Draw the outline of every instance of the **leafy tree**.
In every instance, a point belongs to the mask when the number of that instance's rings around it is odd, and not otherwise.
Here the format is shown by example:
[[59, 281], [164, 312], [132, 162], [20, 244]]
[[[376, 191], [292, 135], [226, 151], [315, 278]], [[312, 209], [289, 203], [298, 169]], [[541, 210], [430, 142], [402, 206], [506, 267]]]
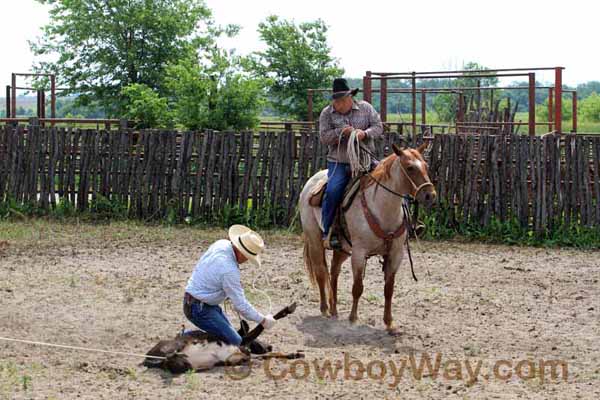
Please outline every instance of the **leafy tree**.
[[[445, 93], [436, 95], [433, 101], [433, 107], [440, 121], [450, 122], [455, 120], [458, 110], [458, 95]], [[452, 80], [450, 84], [445, 86], [457, 88], [464, 87], [477, 87], [478, 81], [482, 87], [493, 87], [498, 85], [498, 78], [494, 76], [485, 78], [468, 77], [469, 73], [467, 73], [463, 77]], [[469, 62], [463, 66], [463, 70], [470, 70], [474, 71], [479, 70], [486, 70], [489, 69], [475, 62]]]
[[453, 122], [456, 118], [458, 110], [458, 102], [455, 94], [443, 93], [435, 95], [432, 106], [434, 110], [438, 117], [439, 121], [448, 122]]
[[193, 59], [184, 60], [167, 68], [165, 84], [167, 89], [176, 120], [178, 124], [189, 129], [209, 128], [218, 130], [235, 129], [246, 129], [254, 127], [258, 124], [259, 120], [258, 116], [264, 103], [264, 81], [258, 78], [249, 77], [244, 71], [245, 60], [219, 49], [215, 48], [211, 53], [209, 62], [204, 66]]
[[58, 98], [56, 104], [56, 114], [58, 118], [105, 118], [106, 115], [97, 101], [84, 106], [76, 104], [76, 96], [69, 96], [71, 97]]
[[[568, 99], [562, 99], [562, 120], [567, 121], [572, 119], [572, 109], [573, 105], [572, 100]], [[536, 119], [543, 121], [548, 121], [548, 99], [546, 99], [543, 104], [536, 107]]]
[[18, 106], [16, 110], [16, 116], [19, 117], [30, 117], [34, 116], [34, 109], [32, 108], [26, 108], [22, 106]]
[[142, 84], [132, 84], [122, 89], [122, 93], [128, 101], [129, 106], [125, 117], [130, 120], [136, 121], [136, 125], [140, 128], [163, 128], [171, 126], [173, 122], [171, 114], [168, 107], [168, 102], [166, 98], [162, 97], [155, 91], [146, 85]]
[[596, 92], [592, 92], [588, 97], [580, 102], [580, 109], [582, 113], [583, 118], [587, 121], [592, 122], [600, 122], [600, 96]]
[[591, 81], [577, 85], [577, 94], [579, 99], [583, 99], [586, 98], [594, 93], [600, 93], [600, 81]]
[[[528, 112], [529, 94], [527, 89], [508, 89], [506, 90], [498, 91], [497, 93], [511, 99], [511, 104], [513, 105], [518, 103], [518, 107], [517, 111], [524, 112]], [[548, 94], [548, 90], [535, 90], [535, 104], [543, 104], [547, 98]], [[516, 81], [509, 84], [508, 87], [527, 87], [529, 82], [525, 81]], [[536, 81], [536, 86], [543, 86], [542, 82]]]
[[[269, 93], [274, 108], [283, 115], [300, 119], [305, 119], [307, 115], [307, 89], [312, 88], [331, 87], [333, 79], [343, 74], [343, 69], [339, 67], [337, 60], [331, 56], [329, 47], [327, 43], [327, 25], [321, 20], [297, 24], [292, 21], [282, 20], [275, 16], [269, 16], [265, 21], [260, 23], [258, 30], [260, 37], [268, 47], [265, 51], [255, 53], [254, 64], [254, 70], [258, 76], [270, 78]], [[318, 111], [327, 104], [327, 98], [315, 95], [314, 109]]]
[[111, 116], [118, 116], [122, 110], [124, 99], [122, 89], [133, 84], [142, 84], [160, 93], [164, 91], [162, 80], [167, 63], [189, 57], [201, 49], [212, 47], [216, 38], [222, 33], [235, 33], [236, 27], [219, 28], [214, 25], [210, 11], [202, 0], [36, 0], [50, 6], [50, 21], [43, 29], [43, 36], [39, 41], [30, 43], [32, 50], [39, 59], [35, 66], [36, 71], [57, 73], [59, 85], [71, 88], [71, 92], [78, 95], [77, 102], [84, 105], [98, 100]]

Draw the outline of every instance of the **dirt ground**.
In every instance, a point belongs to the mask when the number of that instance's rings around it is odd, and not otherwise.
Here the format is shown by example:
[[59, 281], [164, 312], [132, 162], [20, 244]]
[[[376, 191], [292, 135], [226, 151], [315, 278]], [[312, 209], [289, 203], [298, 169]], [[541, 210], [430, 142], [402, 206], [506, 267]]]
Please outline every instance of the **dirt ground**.
[[[351, 268], [346, 262], [340, 280], [338, 321], [319, 316], [317, 292], [310, 287], [302, 262], [302, 244], [300, 236], [278, 232], [265, 234], [268, 247], [262, 272], [244, 264], [242, 275], [249, 299], [263, 312], [269, 312], [267, 297], [252, 288], [251, 282], [271, 295], [274, 311], [293, 301], [299, 302], [297, 311], [261, 337], [281, 352], [305, 351], [305, 359], [295, 362], [256, 362], [250, 370], [217, 368], [211, 371], [177, 376], [139, 366], [142, 359], [0, 341], [0, 399], [52, 399], [307, 398], [499, 398], [503, 399], [600, 398], [600, 253], [571, 250], [512, 247], [452, 242], [422, 242], [412, 247], [419, 283], [413, 282], [406, 262], [397, 278], [393, 316], [402, 333], [393, 338], [384, 332], [382, 271], [376, 259], [370, 259], [359, 309], [360, 322], [352, 327], [347, 321], [351, 300]], [[0, 222], [0, 336], [4, 337], [145, 354], [158, 340], [174, 336], [185, 322], [181, 303], [184, 287], [199, 255], [212, 241], [225, 235], [225, 231], [115, 224], [97, 226], [28, 221], [16, 223]], [[551, 362], [557, 361], [555, 377], [551, 377]], [[424, 363], [431, 358], [432, 371]], [[419, 378], [419, 364], [425, 366]], [[238, 318], [230, 312], [235, 325]]]

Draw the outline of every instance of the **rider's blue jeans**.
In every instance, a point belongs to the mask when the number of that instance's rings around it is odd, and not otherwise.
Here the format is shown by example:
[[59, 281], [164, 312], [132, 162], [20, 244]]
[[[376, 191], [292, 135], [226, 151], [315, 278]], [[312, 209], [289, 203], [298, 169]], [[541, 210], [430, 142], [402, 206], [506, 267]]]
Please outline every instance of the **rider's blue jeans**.
[[345, 190], [351, 176], [351, 172], [349, 164], [343, 163], [339, 163], [328, 161], [328, 181], [322, 205], [322, 222], [324, 231], [322, 235], [326, 236], [335, 218], [336, 211], [342, 201]]

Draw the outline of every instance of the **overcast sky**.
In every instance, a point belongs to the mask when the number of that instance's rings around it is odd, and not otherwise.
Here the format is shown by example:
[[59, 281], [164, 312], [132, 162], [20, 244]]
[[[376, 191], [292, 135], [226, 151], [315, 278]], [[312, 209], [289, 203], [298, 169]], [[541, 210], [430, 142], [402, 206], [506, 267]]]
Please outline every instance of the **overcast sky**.
[[[258, 23], [268, 15], [274, 14], [300, 22], [321, 18], [330, 26], [329, 42], [334, 56], [339, 58], [347, 76], [360, 77], [366, 70], [397, 72], [460, 68], [463, 62], [476, 61], [490, 68], [552, 66], [560, 65], [565, 67], [564, 82], [571, 85], [590, 80], [600, 80], [600, 53], [599, 49], [600, 27], [600, 2], [593, 0], [506, 0], [502, 1], [440, 0], [388, 1], [378, 0], [358, 1], [305, 0], [206, 0], [219, 24], [235, 23], [242, 27], [241, 35], [224, 43], [228, 47], [236, 47], [240, 53], [247, 53], [262, 47], [256, 31]], [[0, 85], [10, 84], [10, 72], [29, 72], [33, 60], [27, 41], [40, 34], [39, 27], [47, 21], [47, 9], [33, 0], [2, 0], [3, 19], [0, 29], [3, 51], [0, 66]], [[551, 80], [551, 74], [539, 76], [538, 80]]]

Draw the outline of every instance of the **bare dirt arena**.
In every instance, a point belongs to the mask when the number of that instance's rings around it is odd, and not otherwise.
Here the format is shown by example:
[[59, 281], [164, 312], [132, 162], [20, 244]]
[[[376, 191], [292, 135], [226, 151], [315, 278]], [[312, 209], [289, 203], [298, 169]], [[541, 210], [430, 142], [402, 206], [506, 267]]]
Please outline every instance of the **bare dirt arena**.
[[[320, 317], [317, 292], [311, 288], [303, 269], [301, 238], [294, 234], [266, 233], [267, 249], [264, 268], [255, 286], [268, 292], [275, 310], [297, 300], [298, 310], [261, 337], [281, 352], [304, 350], [306, 358], [295, 362], [256, 363], [251, 370], [217, 368], [211, 371], [177, 376], [139, 366], [141, 358], [59, 349], [0, 341], [0, 399], [53, 399], [306, 398], [478, 398], [529, 399], [600, 398], [600, 253], [572, 250], [512, 247], [451, 242], [423, 242], [413, 247], [418, 283], [413, 282], [406, 262], [397, 278], [393, 315], [403, 334], [395, 338], [384, 333], [382, 271], [376, 259], [369, 260], [357, 326], [350, 326], [347, 319], [351, 301], [351, 268], [346, 262], [340, 278], [339, 321]], [[160, 339], [174, 336], [185, 322], [181, 303], [184, 286], [201, 252], [225, 231], [115, 224], [103, 226], [34, 222], [0, 223], [0, 336], [111, 350], [144, 353]], [[242, 275], [249, 299], [263, 312], [269, 312], [267, 298], [250, 286], [258, 271], [244, 264]], [[430, 357], [432, 371], [424, 364]], [[237, 326], [237, 316], [229, 313]]]

